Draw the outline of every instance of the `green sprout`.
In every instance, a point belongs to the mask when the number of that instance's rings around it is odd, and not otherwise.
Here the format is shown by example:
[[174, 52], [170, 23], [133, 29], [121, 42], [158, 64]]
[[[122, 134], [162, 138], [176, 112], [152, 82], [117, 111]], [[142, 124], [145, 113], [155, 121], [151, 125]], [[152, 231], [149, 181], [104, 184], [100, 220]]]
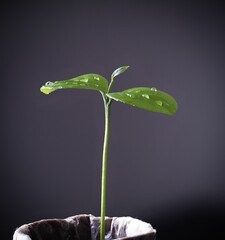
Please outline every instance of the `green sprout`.
[[101, 204], [101, 217], [100, 236], [100, 240], [103, 240], [105, 237], [105, 226], [106, 204], [106, 187], [107, 167], [108, 145], [109, 136], [110, 120], [110, 111], [113, 100], [144, 109], [150, 111], [162, 113], [169, 115], [173, 115], [177, 110], [178, 105], [175, 99], [167, 93], [160, 91], [155, 88], [140, 87], [128, 89], [121, 92], [112, 92], [111, 94], [111, 89], [114, 82], [114, 78], [126, 71], [130, 66], [122, 66], [114, 71], [111, 76], [111, 81], [109, 85], [108, 82], [104, 77], [98, 74], [87, 74], [76, 77], [66, 80], [52, 82], [48, 82], [40, 88], [42, 93], [49, 94], [57, 90], [64, 89], [85, 89], [96, 90], [100, 92], [103, 98], [104, 103], [105, 115], [105, 129], [103, 149], [102, 162]]

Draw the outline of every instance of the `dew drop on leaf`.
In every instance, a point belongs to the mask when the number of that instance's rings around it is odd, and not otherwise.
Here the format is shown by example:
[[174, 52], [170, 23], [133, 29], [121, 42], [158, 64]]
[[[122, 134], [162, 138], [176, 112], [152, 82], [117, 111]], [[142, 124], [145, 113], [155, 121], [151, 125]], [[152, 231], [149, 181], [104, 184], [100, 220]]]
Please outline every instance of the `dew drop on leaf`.
[[143, 97], [147, 99], [149, 99], [150, 98], [148, 94], [142, 94], [142, 98]]
[[152, 91], [156, 92], [158, 90], [154, 87], [152, 87], [151, 90]]
[[94, 77], [94, 79], [99, 81], [100, 80], [99, 77]]
[[164, 105], [163, 104], [162, 101], [156, 101], [156, 104], [160, 106]]
[[48, 86], [53, 84], [54, 83], [49, 81], [45, 83], [45, 86]]
[[132, 95], [128, 93], [125, 94], [129, 97], [132, 97]]
[[88, 79], [81, 79], [80, 82], [88, 83]]

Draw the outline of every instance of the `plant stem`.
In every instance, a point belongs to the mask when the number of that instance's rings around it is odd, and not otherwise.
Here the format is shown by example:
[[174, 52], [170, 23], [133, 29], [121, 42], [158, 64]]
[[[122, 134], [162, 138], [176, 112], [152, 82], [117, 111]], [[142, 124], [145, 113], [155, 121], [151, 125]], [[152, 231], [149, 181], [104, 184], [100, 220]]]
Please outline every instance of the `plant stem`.
[[108, 146], [109, 133], [110, 119], [110, 113], [111, 101], [107, 101], [105, 98], [105, 96], [103, 96], [104, 101], [105, 113], [105, 126], [104, 143], [103, 147], [102, 164], [102, 179], [101, 198], [101, 215], [100, 234], [100, 240], [104, 240], [105, 238], [105, 221], [106, 203], [106, 182], [107, 168], [107, 164]]
[[109, 85], [107, 93], [108, 92], [109, 93], [111, 89], [112, 85], [114, 82], [114, 78], [111, 78], [111, 81]]

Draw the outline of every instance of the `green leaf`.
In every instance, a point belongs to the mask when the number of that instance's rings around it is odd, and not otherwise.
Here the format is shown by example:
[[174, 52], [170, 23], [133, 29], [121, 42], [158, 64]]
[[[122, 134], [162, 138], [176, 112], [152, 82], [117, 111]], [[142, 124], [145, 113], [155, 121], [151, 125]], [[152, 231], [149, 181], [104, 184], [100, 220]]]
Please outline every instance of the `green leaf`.
[[83, 75], [66, 80], [64, 80], [53, 82], [48, 82], [43, 86], [40, 89], [40, 91], [46, 94], [48, 94], [54, 91], [61, 89], [74, 89], [72, 88], [79, 89], [84, 89], [97, 90], [103, 92], [101, 93], [106, 93], [106, 92], [108, 88], [108, 83], [106, 79], [102, 76], [97, 74], [86, 74], [84, 75]]
[[114, 71], [111, 76], [111, 79], [113, 79], [117, 76], [121, 74], [126, 71], [129, 67], [130, 66], [123, 66], [119, 68]]
[[173, 97], [166, 93], [161, 91], [159, 91], [155, 88], [148, 88], [141, 87], [137, 88], [134, 88], [128, 89], [122, 92], [110, 93], [106, 95], [111, 99], [118, 101], [147, 110], [172, 115], [177, 111], [178, 106], [176, 101]]

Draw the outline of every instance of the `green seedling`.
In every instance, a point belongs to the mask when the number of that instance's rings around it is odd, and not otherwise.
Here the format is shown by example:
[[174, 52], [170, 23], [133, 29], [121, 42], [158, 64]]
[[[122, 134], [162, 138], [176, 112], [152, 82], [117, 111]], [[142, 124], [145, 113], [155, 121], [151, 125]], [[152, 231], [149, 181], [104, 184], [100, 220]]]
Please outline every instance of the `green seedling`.
[[105, 129], [103, 149], [102, 162], [102, 175], [101, 198], [101, 219], [100, 236], [100, 240], [104, 240], [105, 236], [106, 194], [107, 161], [110, 120], [110, 113], [111, 105], [114, 100], [150, 111], [157, 112], [169, 115], [173, 115], [177, 110], [177, 103], [175, 99], [167, 93], [160, 91], [155, 88], [140, 87], [128, 89], [121, 92], [111, 92], [111, 89], [114, 82], [115, 77], [125, 72], [130, 66], [122, 66], [114, 71], [111, 76], [111, 80], [109, 84], [107, 80], [102, 76], [98, 74], [87, 74], [72, 78], [71, 79], [53, 82], [48, 82], [40, 88], [42, 93], [49, 94], [57, 90], [64, 89], [83, 89], [96, 90], [100, 92], [103, 98], [104, 103], [105, 115]]

